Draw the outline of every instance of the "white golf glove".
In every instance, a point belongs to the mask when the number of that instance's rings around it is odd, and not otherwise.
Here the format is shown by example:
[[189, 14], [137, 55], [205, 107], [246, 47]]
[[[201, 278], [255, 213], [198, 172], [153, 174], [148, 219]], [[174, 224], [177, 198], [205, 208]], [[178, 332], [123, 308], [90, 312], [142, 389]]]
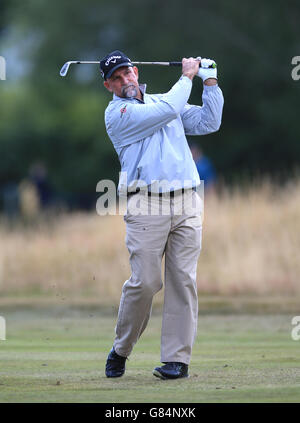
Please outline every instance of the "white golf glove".
[[217, 65], [215, 61], [214, 60], [198, 57], [196, 58], [200, 60], [201, 60], [201, 67], [199, 67], [199, 70], [197, 74], [201, 79], [202, 77], [203, 83], [206, 79], [210, 78], [214, 78], [217, 79]]

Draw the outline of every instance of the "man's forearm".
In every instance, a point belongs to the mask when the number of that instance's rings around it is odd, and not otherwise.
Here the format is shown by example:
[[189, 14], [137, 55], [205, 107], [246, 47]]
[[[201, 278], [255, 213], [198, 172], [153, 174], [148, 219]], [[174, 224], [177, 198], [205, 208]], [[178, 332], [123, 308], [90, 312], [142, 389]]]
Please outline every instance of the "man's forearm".
[[202, 97], [203, 105], [199, 106], [187, 104], [181, 116], [186, 135], [205, 135], [217, 131], [221, 124], [223, 104], [224, 104], [224, 100], [222, 92], [219, 86], [215, 84], [212, 86], [204, 85]]

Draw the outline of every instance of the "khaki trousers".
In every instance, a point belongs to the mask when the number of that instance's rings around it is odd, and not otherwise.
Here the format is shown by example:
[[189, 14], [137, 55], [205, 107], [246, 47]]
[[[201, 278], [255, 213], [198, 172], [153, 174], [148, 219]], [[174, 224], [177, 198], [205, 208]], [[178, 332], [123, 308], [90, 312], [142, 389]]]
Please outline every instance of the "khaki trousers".
[[[122, 356], [129, 356], [135, 344], [145, 329], [150, 318], [153, 297], [163, 286], [161, 274], [162, 258], [165, 253], [165, 284], [161, 340], [161, 362], [180, 362], [189, 364], [197, 329], [198, 305], [196, 278], [197, 263], [201, 248], [202, 226], [202, 201], [195, 191], [189, 190], [179, 196], [169, 197], [149, 196], [139, 192], [128, 199], [127, 212], [124, 218], [126, 225], [126, 244], [130, 255], [131, 277], [124, 283], [119, 308], [114, 347], [117, 353]], [[140, 210], [141, 214], [137, 215], [133, 214], [132, 210]], [[151, 206], [151, 215], [148, 213]]]

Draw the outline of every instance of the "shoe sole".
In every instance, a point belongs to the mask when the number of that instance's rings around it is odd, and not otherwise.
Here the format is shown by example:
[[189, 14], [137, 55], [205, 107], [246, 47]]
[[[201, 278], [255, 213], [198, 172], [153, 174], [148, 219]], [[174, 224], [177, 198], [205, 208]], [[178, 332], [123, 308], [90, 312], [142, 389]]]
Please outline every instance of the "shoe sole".
[[166, 379], [161, 373], [156, 370], [153, 370], [153, 375], [163, 380], [167, 380]]
[[162, 375], [159, 371], [155, 370], [153, 370], [153, 375], [163, 380], [174, 380], [184, 378], [189, 378], [189, 375], [187, 375], [175, 378], [169, 378]]

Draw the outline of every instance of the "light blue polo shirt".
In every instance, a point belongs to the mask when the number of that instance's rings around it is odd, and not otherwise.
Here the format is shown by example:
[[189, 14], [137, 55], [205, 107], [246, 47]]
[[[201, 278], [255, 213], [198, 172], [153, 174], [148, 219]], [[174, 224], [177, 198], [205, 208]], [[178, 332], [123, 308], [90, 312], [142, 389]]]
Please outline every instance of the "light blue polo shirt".
[[181, 188], [190, 188], [198, 186], [200, 182], [199, 175], [186, 139], [186, 135], [205, 135], [216, 131], [220, 128], [224, 101], [222, 92], [218, 85], [210, 86], [203, 85], [202, 106], [189, 105], [188, 101], [192, 87], [192, 82], [187, 76], [181, 76], [169, 92], [162, 94], [146, 94], [144, 85], [139, 85], [143, 95], [143, 102], [135, 98], [125, 99], [114, 95], [105, 112], [105, 123], [107, 131], [120, 160], [121, 170], [118, 189], [119, 193], [123, 193], [145, 187], [154, 192], [163, 192]]

